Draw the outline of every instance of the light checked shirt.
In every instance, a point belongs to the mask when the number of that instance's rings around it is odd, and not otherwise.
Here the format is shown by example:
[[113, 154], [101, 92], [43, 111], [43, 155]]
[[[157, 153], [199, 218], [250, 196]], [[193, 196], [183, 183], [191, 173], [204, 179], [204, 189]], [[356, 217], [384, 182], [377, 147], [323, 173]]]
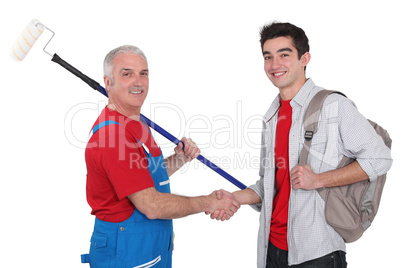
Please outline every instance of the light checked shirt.
[[[325, 100], [319, 121], [317, 133], [313, 137], [308, 163], [316, 174], [336, 169], [340, 161], [344, 155], [350, 158], [355, 158], [371, 180], [375, 180], [378, 176], [387, 172], [391, 166], [392, 162], [390, 151], [381, 138], [367, 120], [360, 114], [352, 101], [338, 94], [331, 94]], [[325, 221], [325, 203], [316, 190], [291, 189], [288, 220], [288, 245], [289, 249], [288, 264], [294, 265], [318, 258], [338, 250], [347, 251], [343, 238]], [[257, 268], [266, 268], [266, 258], [272, 212], [272, 204], [276, 193], [275, 176], [275, 162], [274, 149], [278, 110], [280, 106], [280, 96], [278, 95], [263, 118], [262, 142], [259, 179], [255, 184], [249, 187], [260, 196], [262, 203], [251, 206], [261, 213], [258, 240], [258, 251]], [[293, 109], [292, 118], [292, 124], [289, 135], [289, 164], [291, 169], [297, 164], [304, 141], [304, 129], [303, 124], [305, 112], [310, 101], [316, 93], [322, 89], [309, 78], [290, 103]]]

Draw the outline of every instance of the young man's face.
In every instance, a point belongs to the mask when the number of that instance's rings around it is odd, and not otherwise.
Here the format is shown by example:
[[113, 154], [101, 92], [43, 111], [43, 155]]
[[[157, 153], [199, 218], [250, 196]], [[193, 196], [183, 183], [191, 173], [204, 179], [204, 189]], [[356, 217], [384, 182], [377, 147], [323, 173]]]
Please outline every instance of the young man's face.
[[272, 83], [282, 92], [289, 91], [294, 93], [293, 97], [297, 92], [304, 84], [306, 80], [304, 68], [308, 63], [311, 55], [307, 52], [299, 59], [297, 50], [294, 46], [291, 37], [280, 37], [272, 39], [266, 41], [263, 46], [264, 68], [266, 74]]
[[105, 77], [105, 84], [108, 90], [109, 101], [114, 104], [117, 110], [127, 116], [135, 115], [139, 115], [141, 107], [144, 102], [148, 92], [149, 81], [148, 74], [148, 66], [146, 60], [141, 55], [128, 53], [117, 54], [113, 60], [113, 84], [109, 77]]

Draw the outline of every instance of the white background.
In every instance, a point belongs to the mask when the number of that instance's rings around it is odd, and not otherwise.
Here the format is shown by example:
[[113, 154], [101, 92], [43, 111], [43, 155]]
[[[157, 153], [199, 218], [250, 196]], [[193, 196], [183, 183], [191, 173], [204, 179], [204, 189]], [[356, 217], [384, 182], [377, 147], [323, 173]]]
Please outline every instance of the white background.
[[[107, 52], [121, 44], [133, 44], [143, 49], [148, 58], [150, 73], [150, 92], [141, 112], [178, 137], [186, 135], [203, 145], [203, 154], [248, 186], [258, 180], [259, 135], [260, 122], [252, 119], [261, 118], [278, 92], [265, 76], [259, 42], [259, 27], [274, 20], [291, 22], [304, 29], [310, 40], [312, 58], [306, 73], [317, 85], [345, 92], [365, 116], [378, 122], [389, 131], [393, 140], [393, 167], [389, 173], [378, 215], [372, 226], [360, 240], [347, 246], [349, 267], [398, 267], [400, 258], [400, 196], [401, 179], [397, 171], [400, 165], [400, 107], [401, 47], [400, 28], [402, 21], [398, 1], [247, 1], [151, 1], [76, 1], [20, 1], [9, 2], [0, 11], [2, 30], [0, 57], [2, 89], [0, 143], [1, 190], [0, 267], [89, 267], [80, 263], [80, 254], [87, 253], [94, 219], [86, 202], [85, 190], [86, 176], [84, 149], [88, 132], [107, 99], [49, 59], [42, 49], [50, 37], [50, 31], [44, 33], [23, 62], [14, 62], [9, 55], [12, 45], [30, 20], [35, 18], [57, 33], [47, 49], [102, 84], [102, 61]], [[256, 267], [256, 251], [259, 214], [246, 205], [228, 222], [216, 222], [201, 214], [174, 221], [176, 236], [173, 267]], [[172, 178], [173, 193], [191, 196], [207, 194], [220, 187], [233, 192], [237, 188], [195, 160]], [[156, 135], [166, 157], [174, 148], [165, 138]], [[247, 162], [239, 165], [234, 159]], [[242, 130], [251, 130], [246, 136]]]

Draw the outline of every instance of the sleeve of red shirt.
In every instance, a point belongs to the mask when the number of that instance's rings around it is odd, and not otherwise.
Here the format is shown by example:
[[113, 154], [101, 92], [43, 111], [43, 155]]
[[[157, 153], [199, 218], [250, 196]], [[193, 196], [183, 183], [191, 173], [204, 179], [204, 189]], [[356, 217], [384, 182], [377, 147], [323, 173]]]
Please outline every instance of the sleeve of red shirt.
[[100, 148], [102, 151], [102, 158], [101, 156], [102, 165], [109, 179], [115, 190], [116, 194], [120, 200], [134, 193], [150, 187], [154, 187], [154, 183], [148, 168], [148, 163], [147, 158], [141, 144], [133, 137], [128, 136], [126, 133], [119, 133], [118, 127], [115, 129], [117, 133], [109, 133], [112, 137], [105, 139], [111, 141], [115, 140], [117, 142], [113, 143], [105, 144], [104, 148]]

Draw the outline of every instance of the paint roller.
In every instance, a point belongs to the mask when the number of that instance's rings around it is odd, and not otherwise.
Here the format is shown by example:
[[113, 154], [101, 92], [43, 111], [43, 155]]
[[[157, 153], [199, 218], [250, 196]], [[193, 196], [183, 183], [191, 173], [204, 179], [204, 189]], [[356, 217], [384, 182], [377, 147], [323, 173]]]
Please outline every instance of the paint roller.
[[14, 44], [12, 48], [12, 53], [11, 55], [13, 59], [20, 61], [22, 61], [29, 52], [32, 47], [44, 31], [44, 26], [37, 20], [35, 19], [29, 22], [29, 23], [18, 38], [16, 42]]
[[[52, 61], [57, 63], [78, 77], [94, 89], [98, 91], [107, 97], [106, 90], [96, 81], [88, 77], [59, 57], [56, 53], [53, 55], [45, 50], [47, 46], [55, 35], [55, 33], [39, 21], [34, 19], [26, 27], [13, 46], [11, 56], [18, 61], [22, 61], [28, 53], [45, 29], [49, 30], [53, 34], [43, 49], [43, 51], [52, 57]], [[241, 189], [246, 189], [245, 185], [201, 155], [198, 155], [197, 159], [236, 186]], [[158, 125], [140, 113], [140, 120], [142, 121], [166, 138], [177, 145], [182, 142]]]

